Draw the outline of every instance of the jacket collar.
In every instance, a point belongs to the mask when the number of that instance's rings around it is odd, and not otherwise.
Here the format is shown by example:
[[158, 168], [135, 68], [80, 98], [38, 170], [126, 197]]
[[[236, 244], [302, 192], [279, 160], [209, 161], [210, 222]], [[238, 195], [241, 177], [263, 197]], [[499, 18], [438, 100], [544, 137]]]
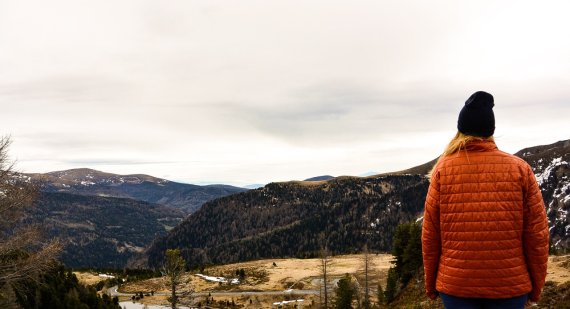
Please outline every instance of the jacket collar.
[[497, 150], [498, 148], [495, 143], [494, 141], [484, 140], [475, 140], [477, 141], [472, 141], [468, 143], [464, 148], [468, 151], [488, 151]]

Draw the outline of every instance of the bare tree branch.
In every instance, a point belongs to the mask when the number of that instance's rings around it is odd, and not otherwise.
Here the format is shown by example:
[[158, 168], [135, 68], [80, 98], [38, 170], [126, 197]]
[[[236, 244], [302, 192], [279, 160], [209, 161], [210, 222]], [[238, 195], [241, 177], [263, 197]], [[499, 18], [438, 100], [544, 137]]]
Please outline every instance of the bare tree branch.
[[26, 212], [33, 204], [38, 192], [37, 187], [29, 181], [27, 177], [13, 171], [14, 164], [9, 161], [8, 150], [10, 143], [10, 137], [1, 137], [0, 142], [0, 304], [4, 307], [15, 307], [14, 290], [21, 288], [23, 280], [37, 280], [40, 274], [54, 266], [54, 259], [61, 250], [61, 243], [56, 239], [44, 241], [40, 227], [26, 225], [24, 221]]

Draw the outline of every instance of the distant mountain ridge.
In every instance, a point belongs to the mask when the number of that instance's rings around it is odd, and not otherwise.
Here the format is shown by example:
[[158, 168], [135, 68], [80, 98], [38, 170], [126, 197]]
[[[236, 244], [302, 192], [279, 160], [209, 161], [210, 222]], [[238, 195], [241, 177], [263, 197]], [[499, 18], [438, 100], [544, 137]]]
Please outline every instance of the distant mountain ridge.
[[[262, 188], [225, 197], [208, 202], [198, 211], [188, 217], [167, 235], [158, 239], [137, 262], [153, 266], [160, 265], [166, 248], [181, 248], [189, 264], [226, 263], [260, 258], [283, 257], [307, 257], [316, 256], [321, 248], [327, 246], [334, 254], [358, 252], [367, 241], [371, 251], [390, 251], [393, 232], [398, 224], [415, 220], [421, 217], [428, 185], [427, 173], [433, 166], [435, 159], [427, 163], [402, 171], [365, 177], [355, 177], [345, 176], [323, 181], [297, 181], [269, 184]], [[551, 233], [558, 249], [567, 251], [570, 240], [570, 222], [566, 215], [570, 204], [570, 187], [568, 183], [570, 176], [570, 141], [562, 141], [549, 145], [532, 147], [521, 150], [516, 154], [528, 162], [535, 172], [542, 191], [551, 225]]]
[[329, 180], [335, 178], [334, 176], [328, 175], [324, 175], [322, 176], [318, 176], [306, 179], [303, 181], [324, 181]]
[[113, 174], [85, 168], [81, 168], [40, 174], [25, 174], [34, 180], [42, 182], [42, 192], [57, 192], [91, 196], [126, 198], [174, 207], [180, 209], [186, 213], [192, 213], [207, 201], [227, 195], [246, 191], [248, 189], [225, 185], [216, 185], [200, 186], [175, 182], [143, 174], [123, 175]]
[[169, 182], [168, 180], [142, 174], [121, 175], [109, 173], [87, 168], [79, 168], [73, 169], [50, 172], [43, 174], [33, 174], [46, 177], [54, 185], [67, 185], [67, 186], [80, 184], [86, 186], [98, 184], [120, 185], [124, 183], [139, 184], [146, 182], [161, 184]]
[[38, 174], [18, 174], [17, 177], [39, 184], [41, 192], [33, 208], [29, 212], [27, 221], [45, 227], [48, 236], [61, 238], [65, 245], [60, 259], [69, 267], [105, 267], [122, 268], [132, 256], [148, 247], [156, 237], [166, 235], [167, 231], [176, 226], [185, 216], [199, 208], [202, 204], [210, 200], [238, 192], [244, 192], [246, 189], [223, 185], [199, 186], [179, 183], [147, 175], [138, 174], [130, 175], [118, 175], [85, 168]]

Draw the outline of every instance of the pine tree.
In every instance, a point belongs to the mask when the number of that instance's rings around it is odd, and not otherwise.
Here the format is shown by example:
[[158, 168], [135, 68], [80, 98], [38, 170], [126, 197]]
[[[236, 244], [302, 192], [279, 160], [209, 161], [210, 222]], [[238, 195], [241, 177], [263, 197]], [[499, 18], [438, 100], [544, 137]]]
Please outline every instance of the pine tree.
[[336, 293], [335, 308], [338, 309], [349, 309], [353, 308], [352, 303], [356, 293], [357, 292], [353, 284], [351, 277], [347, 274], [341, 279], [340, 279], [337, 285]]
[[384, 303], [385, 295], [381, 284], [378, 284], [378, 289], [377, 293], [378, 301], [379, 304], [383, 304]]
[[392, 252], [395, 258], [394, 265], [395, 263], [395, 271], [399, 278], [403, 270], [404, 266], [404, 261], [403, 257], [405, 249], [407, 246], [409, 239], [409, 228], [408, 224], [402, 224], [397, 226], [393, 239]]
[[403, 224], [398, 226], [394, 235], [393, 246], [392, 252], [394, 256], [394, 267], [389, 269], [388, 276], [388, 282], [384, 293], [386, 302], [389, 303], [394, 299], [398, 292], [399, 286], [405, 286], [413, 277], [417, 275], [422, 263], [421, 236], [421, 225], [418, 223]]
[[369, 291], [369, 277], [368, 279], [369, 270], [371, 262], [370, 256], [368, 251], [368, 247], [366, 244], [364, 247], [363, 263], [364, 265], [365, 282], [364, 293], [364, 299], [362, 303], [362, 307], [365, 309], [370, 309], [371, 304], [370, 300]]
[[397, 273], [395, 268], [391, 267], [388, 272], [388, 275], [386, 289], [384, 293], [384, 298], [386, 302], [386, 303], [390, 303], [395, 297], [397, 292], [398, 278]]
[[39, 308], [46, 309], [75, 308], [81, 309], [85, 308], [100, 309], [118, 309], [120, 308], [117, 296], [112, 299], [104, 293], [102, 297], [97, 296], [97, 291], [92, 287], [87, 287], [81, 284], [75, 275], [69, 270], [66, 271], [61, 264], [54, 269], [42, 274], [38, 281], [30, 281], [26, 283], [25, 288], [19, 289], [17, 293], [19, 308], [28, 309], [35, 309]]
[[409, 282], [410, 279], [416, 276], [423, 262], [422, 256], [421, 239], [421, 225], [417, 223], [412, 223], [407, 225], [408, 233], [409, 237], [406, 246], [402, 255], [403, 266], [402, 267], [402, 272], [400, 278], [401, 283], [405, 285]]

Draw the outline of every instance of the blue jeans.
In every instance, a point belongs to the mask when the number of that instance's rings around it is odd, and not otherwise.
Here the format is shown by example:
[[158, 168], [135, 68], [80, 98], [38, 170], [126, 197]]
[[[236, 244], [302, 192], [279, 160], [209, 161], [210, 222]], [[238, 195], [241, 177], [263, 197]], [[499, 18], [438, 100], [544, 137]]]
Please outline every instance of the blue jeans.
[[527, 294], [520, 296], [511, 298], [501, 299], [475, 298], [465, 298], [448, 295], [443, 293], [439, 293], [440, 296], [446, 309], [523, 309], [528, 298]]

